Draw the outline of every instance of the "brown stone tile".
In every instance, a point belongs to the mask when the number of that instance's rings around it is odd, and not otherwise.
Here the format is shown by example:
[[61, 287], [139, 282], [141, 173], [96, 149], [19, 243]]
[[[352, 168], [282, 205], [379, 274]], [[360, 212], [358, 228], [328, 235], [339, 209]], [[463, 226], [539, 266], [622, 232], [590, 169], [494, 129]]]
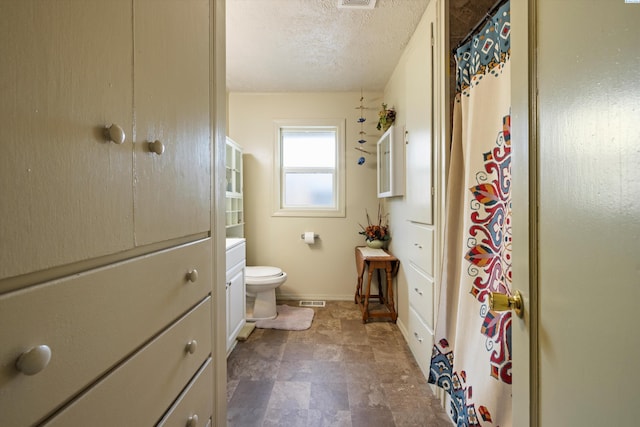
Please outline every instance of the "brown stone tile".
[[349, 406], [352, 410], [356, 408], [389, 408], [385, 394], [382, 385], [377, 382], [370, 383], [364, 382], [348, 382]]
[[261, 342], [253, 344], [252, 348], [251, 357], [252, 359], [273, 360], [281, 360], [286, 344], [287, 343], [282, 343], [274, 344], [270, 342]]
[[264, 417], [267, 410], [267, 407], [257, 408], [253, 408], [229, 407], [227, 410], [227, 427], [262, 427]]
[[235, 390], [231, 399], [228, 404], [229, 408], [266, 408], [270, 398], [274, 385], [275, 381], [262, 381], [240, 380]]
[[329, 382], [324, 383], [311, 383], [310, 409], [317, 409], [325, 411], [330, 411], [349, 410], [347, 383]]
[[239, 380], [231, 379], [227, 381], [227, 402], [229, 402], [239, 382]]
[[[330, 302], [323, 308], [314, 308], [317, 317], [308, 331], [284, 331], [256, 329], [246, 342], [239, 342], [227, 361], [228, 385], [228, 425], [232, 427], [269, 426], [324, 426], [348, 427], [362, 425], [369, 427], [416, 426], [425, 425], [431, 427], [450, 426], [447, 415], [433, 395], [398, 327], [392, 322], [376, 321], [363, 324], [358, 306], [349, 301]], [[289, 304], [297, 306], [297, 301]]]
[[431, 394], [426, 385], [414, 384], [400, 384], [396, 383], [390, 384], [386, 383], [382, 385], [389, 406], [391, 410], [400, 412], [430, 408], [431, 404], [429, 396]]
[[345, 365], [343, 362], [327, 361], [314, 361], [312, 365], [312, 370], [311, 381], [315, 383], [341, 382], [342, 383], [346, 382], [346, 376]]
[[350, 362], [345, 362], [345, 367], [347, 379], [347, 382], [361, 382], [370, 383], [378, 381], [379, 383], [379, 366], [372, 360], [362, 360], [364, 361]]
[[381, 363], [385, 362], [398, 363], [408, 364], [409, 360], [407, 355], [400, 346], [396, 344], [382, 345], [375, 345], [371, 345], [374, 355], [374, 360]]
[[323, 319], [316, 322], [314, 320], [314, 330], [319, 331], [326, 331], [339, 332], [341, 329], [341, 319], [327, 318], [329, 319]]
[[392, 412], [396, 427], [416, 427], [420, 426], [427, 427], [450, 427], [454, 425], [440, 407], [436, 410], [430, 407], [428, 408], [406, 411], [392, 411]]
[[294, 360], [296, 361], [282, 360], [280, 363], [276, 379], [280, 381], [306, 381], [310, 382], [313, 378], [313, 366], [315, 362], [311, 360]]
[[402, 384], [419, 384], [426, 385], [426, 380], [420, 371], [409, 362], [405, 361], [392, 361], [390, 362], [376, 362], [378, 373], [378, 379], [381, 383]]
[[343, 344], [342, 348], [343, 358], [345, 362], [359, 363], [365, 361], [374, 361], [374, 354], [371, 346], [364, 344]]
[[278, 370], [280, 364], [280, 360], [259, 360], [252, 358], [236, 358], [227, 361], [227, 378], [233, 380], [252, 380], [256, 381], [263, 380], [275, 380]]
[[313, 360], [320, 361], [343, 361], [343, 346], [338, 344], [318, 344], [314, 346], [313, 353]]
[[395, 423], [391, 411], [387, 408], [359, 408], [351, 410], [352, 418], [352, 427], [394, 427]]
[[265, 415], [262, 427], [307, 427], [308, 423], [308, 410], [292, 409], [269, 409]]
[[256, 330], [262, 330], [263, 332], [259, 338], [259, 342], [271, 344], [281, 344], [287, 342], [288, 338], [291, 333], [297, 331], [289, 331], [273, 329], [262, 329], [256, 328]]
[[310, 409], [308, 412], [307, 427], [352, 427], [351, 416], [351, 412], [347, 410], [328, 410]]
[[309, 409], [311, 384], [309, 382], [289, 381], [275, 381], [268, 404], [268, 409], [294, 410]]
[[290, 341], [285, 345], [284, 350], [282, 356], [282, 360], [312, 360], [314, 352], [315, 345], [310, 343], [294, 341]]

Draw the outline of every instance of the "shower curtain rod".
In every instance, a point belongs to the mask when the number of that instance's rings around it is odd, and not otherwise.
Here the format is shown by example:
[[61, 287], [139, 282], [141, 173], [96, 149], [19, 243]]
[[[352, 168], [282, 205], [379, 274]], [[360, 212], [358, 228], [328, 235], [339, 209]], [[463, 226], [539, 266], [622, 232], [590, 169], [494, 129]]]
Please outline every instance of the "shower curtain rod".
[[500, 7], [509, 0], [497, 0], [491, 8], [486, 12], [484, 17], [478, 22], [456, 46], [451, 52], [455, 55], [458, 49], [464, 44], [469, 41], [469, 40], [493, 15]]

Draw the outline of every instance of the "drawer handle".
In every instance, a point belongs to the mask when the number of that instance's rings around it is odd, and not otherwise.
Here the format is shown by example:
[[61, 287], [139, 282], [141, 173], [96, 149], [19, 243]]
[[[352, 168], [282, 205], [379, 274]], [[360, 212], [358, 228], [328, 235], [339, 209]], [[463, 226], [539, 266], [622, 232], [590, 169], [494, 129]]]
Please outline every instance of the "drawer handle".
[[124, 130], [118, 124], [113, 124], [105, 128], [105, 135], [108, 141], [111, 141], [117, 144], [121, 144], [125, 142], [125, 138], [126, 138]]
[[186, 425], [186, 427], [197, 427], [198, 423], [198, 416], [195, 414], [188, 418]]
[[186, 344], [186, 352], [190, 354], [194, 354], [196, 352], [197, 348], [197, 342], [196, 340], [192, 340]]
[[422, 245], [418, 244], [419, 243], [414, 243], [414, 247], [415, 245], [418, 249], [422, 249]]
[[51, 349], [46, 345], [40, 345], [30, 349], [19, 356], [16, 362], [16, 366], [17, 370], [26, 375], [34, 375], [45, 369], [51, 360]]
[[418, 342], [422, 343], [423, 342], [423, 338], [420, 337], [417, 332], [414, 332], [414, 336]]
[[165, 147], [161, 141], [157, 140], [148, 143], [149, 151], [154, 153], [158, 155], [162, 155], [165, 151]]
[[414, 291], [420, 295], [421, 297], [423, 294], [422, 290], [421, 292], [417, 287], [413, 289], [415, 290]]
[[193, 283], [194, 281], [195, 283], [198, 279], [198, 272], [196, 269], [192, 269], [194, 270], [189, 271], [187, 275], [187, 280]]

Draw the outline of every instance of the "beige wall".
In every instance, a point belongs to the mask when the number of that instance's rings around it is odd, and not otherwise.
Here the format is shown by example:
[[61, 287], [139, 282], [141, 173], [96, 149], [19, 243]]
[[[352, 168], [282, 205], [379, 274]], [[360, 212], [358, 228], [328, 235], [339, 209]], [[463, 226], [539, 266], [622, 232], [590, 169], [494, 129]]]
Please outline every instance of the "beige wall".
[[[334, 93], [230, 93], [228, 104], [229, 136], [244, 148], [245, 236], [247, 240], [247, 265], [271, 265], [281, 267], [288, 275], [288, 280], [278, 291], [278, 297], [301, 299], [352, 299], [355, 291], [354, 246], [363, 244], [359, 223], [365, 223], [365, 208], [374, 215], [377, 209], [375, 156], [364, 155], [353, 148], [358, 145], [360, 126], [357, 122], [361, 94], [357, 92]], [[274, 120], [314, 118], [344, 119], [346, 124], [346, 218], [273, 217], [274, 152], [275, 144]], [[372, 110], [365, 110], [366, 123], [365, 130], [370, 135], [379, 133], [375, 128], [378, 110], [382, 101], [382, 93], [364, 93], [365, 103]], [[315, 245], [307, 245], [299, 238], [304, 231], [314, 231], [320, 236]], [[364, 147], [375, 153], [376, 136], [370, 137]], [[357, 160], [362, 154], [366, 159], [365, 165], [359, 166]]]

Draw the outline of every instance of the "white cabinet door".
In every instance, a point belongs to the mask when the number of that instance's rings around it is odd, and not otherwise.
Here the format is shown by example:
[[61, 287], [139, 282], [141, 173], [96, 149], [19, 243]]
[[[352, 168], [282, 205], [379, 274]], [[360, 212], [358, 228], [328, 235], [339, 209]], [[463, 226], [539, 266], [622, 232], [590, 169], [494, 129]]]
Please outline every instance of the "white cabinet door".
[[[424, 49], [424, 43], [416, 43], [408, 54], [406, 69], [406, 148], [406, 197], [408, 212], [408, 220], [426, 224], [433, 224], [432, 166], [433, 136], [433, 60], [432, 47]], [[435, 22], [436, 14], [435, 2], [432, 2], [427, 11], [429, 18], [429, 24]], [[429, 25], [426, 34], [421, 33], [423, 37], [431, 37]]]
[[227, 283], [227, 350], [231, 348], [238, 334], [245, 323], [245, 272], [244, 263], [237, 265], [228, 276]]
[[[0, 247], [0, 279], [122, 251], [133, 247], [132, 144], [132, 33], [131, 0], [98, 0], [45, 2], [33, 0], [0, 2], [0, 58], [0, 115], [2, 122], [0, 129]], [[122, 128], [126, 136], [124, 143], [116, 144], [105, 139], [103, 129], [114, 122]]]
[[[209, 0], [168, 0], [161, 2], [161, 8], [155, 0], [134, 0], [135, 53], [135, 93], [134, 97], [136, 130], [134, 158], [135, 166], [135, 223], [136, 245], [142, 245], [210, 230], [211, 156], [210, 97]], [[148, 143], [158, 140], [165, 149], [161, 154], [150, 151]]]

